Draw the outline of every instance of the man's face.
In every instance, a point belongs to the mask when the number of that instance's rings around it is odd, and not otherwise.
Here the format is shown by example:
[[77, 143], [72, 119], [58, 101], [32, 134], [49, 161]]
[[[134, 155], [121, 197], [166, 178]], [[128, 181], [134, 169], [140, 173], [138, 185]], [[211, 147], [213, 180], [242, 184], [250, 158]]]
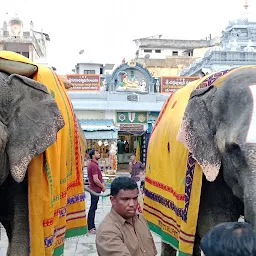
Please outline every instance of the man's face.
[[100, 159], [100, 154], [97, 150], [95, 153], [95, 158], [96, 160]]
[[132, 162], [135, 161], [136, 157], [133, 155], [129, 157], [131, 158], [130, 159]]
[[115, 196], [111, 196], [111, 199], [112, 205], [115, 211], [124, 218], [127, 219], [134, 217], [136, 215], [136, 211], [138, 206], [138, 196], [139, 192], [138, 189], [133, 189], [135, 190], [120, 190], [118, 194]]

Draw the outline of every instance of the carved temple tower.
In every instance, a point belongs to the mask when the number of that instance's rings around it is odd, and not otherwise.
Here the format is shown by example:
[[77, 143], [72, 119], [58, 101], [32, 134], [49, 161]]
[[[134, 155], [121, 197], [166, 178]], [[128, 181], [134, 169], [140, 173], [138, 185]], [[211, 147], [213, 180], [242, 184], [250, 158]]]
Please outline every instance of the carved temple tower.
[[222, 33], [222, 36], [219, 43], [215, 46], [211, 48], [200, 58], [195, 61], [188, 67], [180, 72], [180, 75], [185, 76], [201, 76], [222, 70], [225, 70], [245, 65], [256, 65], [256, 19], [252, 20], [248, 11], [248, 4], [247, 0], [246, 0], [244, 6], [244, 10], [240, 17], [236, 19], [230, 20], [228, 25]]

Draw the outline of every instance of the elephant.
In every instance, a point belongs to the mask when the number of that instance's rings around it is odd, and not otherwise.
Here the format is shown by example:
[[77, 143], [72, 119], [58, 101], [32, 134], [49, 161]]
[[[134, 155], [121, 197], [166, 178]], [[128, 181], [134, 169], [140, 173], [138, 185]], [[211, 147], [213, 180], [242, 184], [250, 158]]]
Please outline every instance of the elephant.
[[[0, 110], [1, 120], [0, 124], [1, 128], [1, 146], [0, 161], [1, 165], [0, 180], [0, 220], [6, 230], [10, 244], [8, 251], [8, 255], [26, 255], [28, 244], [28, 234], [26, 235], [29, 229], [28, 222], [28, 210], [26, 206], [28, 199], [26, 171], [29, 163], [33, 157], [43, 152], [56, 140], [56, 136], [58, 132], [65, 125], [61, 113], [57, 105], [47, 90], [45, 86], [29, 78], [15, 74], [9, 75], [0, 71], [1, 98], [2, 97]], [[18, 245], [19, 253], [17, 250]]]
[[[214, 226], [220, 223], [234, 221], [238, 221], [240, 216], [244, 216], [246, 222], [250, 223], [256, 232], [256, 128], [256, 109], [255, 105], [256, 95], [256, 66], [251, 66], [230, 70], [219, 86], [214, 85], [218, 79], [218, 75], [212, 75], [213, 83], [209, 86], [195, 89], [191, 93], [182, 118], [178, 134], [176, 140], [183, 144], [200, 166], [203, 173], [200, 202], [194, 245], [193, 255], [197, 256], [201, 254], [199, 246], [201, 238]], [[162, 256], [171, 255], [176, 255], [176, 250], [169, 245], [162, 242]], [[154, 145], [156, 149], [158, 145]]]
[[[0, 57], [0, 118], [0, 164], [1, 168], [0, 173], [0, 220], [6, 231], [9, 243], [7, 255], [12, 256], [16, 256], [39, 255], [38, 252], [33, 253], [29, 252], [31, 243], [29, 217], [29, 194], [28, 190], [29, 176], [29, 167], [32, 161], [37, 157], [44, 156], [46, 150], [52, 146], [58, 139], [59, 134], [65, 127], [69, 126], [64, 119], [62, 110], [54, 99], [54, 96], [49, 93], [46, 85], [32, 79], [37, 70], [37, 66], [32, 64], [26, 58], [24, 62], [10, 60]], [[57, 84], [60, 86], [67, 87], [68, 83], [64, 78], [63, 85]], [[84, 162], [77, 154], [77, 162]], [[60, 159], [62, 165], [66, 164], [65, 160]], [[67, 143], [61, 147], [71, 147]]]

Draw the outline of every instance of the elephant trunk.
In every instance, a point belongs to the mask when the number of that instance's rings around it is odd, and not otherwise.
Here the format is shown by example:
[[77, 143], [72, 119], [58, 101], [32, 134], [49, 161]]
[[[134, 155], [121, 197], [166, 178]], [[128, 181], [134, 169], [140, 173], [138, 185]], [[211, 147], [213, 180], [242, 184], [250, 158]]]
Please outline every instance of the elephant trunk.
[[244, 189], [244, 210], [245, 220], [253, 225], [254, 230], [256, 231], [256, 192], [255, 188], [256, 182], [256, 173], [252, 174], [250, 176], [246, 177]]

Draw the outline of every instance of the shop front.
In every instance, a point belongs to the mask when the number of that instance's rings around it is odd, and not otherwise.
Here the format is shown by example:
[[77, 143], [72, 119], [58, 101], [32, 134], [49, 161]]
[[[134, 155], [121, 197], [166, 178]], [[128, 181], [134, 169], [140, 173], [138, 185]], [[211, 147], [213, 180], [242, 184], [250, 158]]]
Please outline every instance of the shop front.
[[137, 160], [142, 161], [142, 153], [143, 136], [148, 128], [147, 121], [147, 112], [117, 112], [117, 125], [119, 126], [118, 137], [117, 149], [118, 155], [118, 164], [119, 169], [122, 167], [127, 168], [127, 164], [129, 163], [131, 153], [135, 153]]
[[90, 160], [88, 154], [90, 150], [94, 149], [99, 151], [101, 157], [98, 162], [102, 172], [106, 175], [116, 175], [117, 167], [117, 144], [118, 134], [117, 127], [114, 126], [113, 120], [79, 120], [87, 142], [87, 154], [85, 162], [85, 171], [86, 171], [88, 163]]
[[147, 152], [149, 140], [152, 132], [154, 128], [156, 122], [160, 113], [161, 112], [153, 111], [148, 113], [148, 128], [146, 132], [143, 136], [143, 150], [142, 148], [143, 154], [143, 161], [146, 165], [147, 157]]

